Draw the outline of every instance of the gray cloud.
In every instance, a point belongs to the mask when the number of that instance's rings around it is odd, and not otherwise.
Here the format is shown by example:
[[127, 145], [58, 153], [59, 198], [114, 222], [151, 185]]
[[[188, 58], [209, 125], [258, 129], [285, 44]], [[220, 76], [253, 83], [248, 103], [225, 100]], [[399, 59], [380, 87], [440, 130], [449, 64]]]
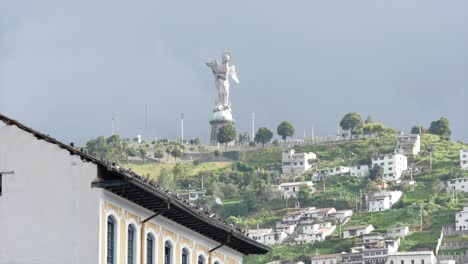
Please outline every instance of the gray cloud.
[[[429, 125], [430, 121], [446, 115], [451, 121], [455, 139], [468, 141], [468, 3], [464, 1], [429, 1], [425, 0], [381, 2], [360, 0], [335, 2], [321, 1], [296, 1], [292, 3], [273, 3], [269, 1], [242, 1], [230, 2], [186, 1], [189, 3], [154, 1], [50, 1], [6, 1], [0, 3], [0, 111], [64, 140], [83, 142], [88, 138], [110, 133], [112, 115], [119, 115], [121, 133], [128, 137], [140, 133], [151, 137], [177, 137], [179, 132], [179, 115], [185, 113], [186, 136], [207, 139], [209, 130], [208, 122], [215, 95], [211, 74], [203, 63], [218, 56], [225, 50], [231, 51], [242, 83], [232, 87], [233, 109], [239, 131], [249, 131], [251, 111], [256, 113], [257, 126], [275, 127], [281, 120], [292, 120], [300, 135], [314, 123], [317, 135], [333, 134], [341, 116], [350, 111], [356, 111], [396, 128], [406, 130], [415, 124]], [[148, 108], [149, 125], [145, 130], [145, 104]]]

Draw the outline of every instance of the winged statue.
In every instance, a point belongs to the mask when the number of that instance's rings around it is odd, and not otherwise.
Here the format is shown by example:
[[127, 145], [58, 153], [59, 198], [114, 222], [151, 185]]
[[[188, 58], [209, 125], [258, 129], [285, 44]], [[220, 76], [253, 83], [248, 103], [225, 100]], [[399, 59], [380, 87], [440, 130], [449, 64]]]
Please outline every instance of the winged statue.
[[215, 78], [215, 85], [217, 89], [218, 95], [216, 103], [216, 110], [223, 110], [230, 109], [229, 90], [229, 78], [230, 78], [237, 83], [239, 83], [239, 80], [236, 71], [235, 65], [229, 65], [230, 60], [230, 56], [227, 52], [222, 55], [222, 61], [221, 63], [216, 60], [205, 64], [212, 69], [212, 72]]

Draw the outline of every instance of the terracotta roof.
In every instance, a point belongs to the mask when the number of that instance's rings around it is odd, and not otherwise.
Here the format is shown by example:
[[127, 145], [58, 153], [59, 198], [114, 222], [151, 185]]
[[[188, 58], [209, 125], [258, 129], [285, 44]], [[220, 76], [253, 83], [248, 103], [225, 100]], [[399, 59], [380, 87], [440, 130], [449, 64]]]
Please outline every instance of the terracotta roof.
[[78, 155], [83, 160], [94, 163], [98, 166], [97, 178], [91, 183], [91, 187], [102, 188], [107, 190], [156, 213], [160, 213], [162, 216], [244, 254], [264, 254], [268, 252], [270, 248], [249, 238], [240, 231], [236, 229], [214, 214], [205, 210], [190, 205], [188, 201], [182, 200], [178, 194], [168, 191], [131, 171], [119, 167], [101, 160], [49, 136], [35, 130], [15, 120], [0, 114], [0, 120], [9, 125], [13, 125], [24, 131], [32, 134], [39, 140], [43, 140], [56, 145], [66, 150], [72, 155]]

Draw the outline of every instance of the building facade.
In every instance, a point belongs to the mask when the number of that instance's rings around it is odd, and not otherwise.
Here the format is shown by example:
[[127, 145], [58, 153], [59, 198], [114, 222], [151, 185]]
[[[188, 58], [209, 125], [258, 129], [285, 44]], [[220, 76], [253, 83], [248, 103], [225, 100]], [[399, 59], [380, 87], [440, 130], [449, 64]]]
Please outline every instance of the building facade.
[[296, 153], [294, 149], [290, 149], [282, 152], [282, 171], [283, 175], [291, 175], [289, 174], [299, 175], [303, 173], [311, 168], [310, 160], [315, 160], [317, 155], [311, 152], [307, 153]]
[[281, 192], [282, 198], [282, 199], [297, 198], [299, 191], [303, 188], [308, 188], [311, 192], [316, 191], [313, 187], [313, 182], [311, 181], [306, 181], [302, 182], [297, 182], [283, 183], [279, 185], [278, 186], [279, 191]]
[[457, 213], [456, 216], [455, 222], [456, 230], [468, 230], [468, 206], [464, 206], [463, 210]]
[[448, 181], [447, 182], [447, 191], [451, 192], [454, 191], [464, 192], [468, 192], [468, 178], [455, 178]]
[[215, 264], [242, 263], [243, 256], [247, 254], [262, 254], [268, 252], [268, 247], [254, 241], [213, 215], [193, 207], [186, 201], [139, 176], [115, 165], [103, 162], [69, 145], [60, 142], [0, 114], [0, 170], [11, 170], [12, 174], [1, 175], [0, 212], [0, 263], [48, 263], [52, 264], [73, 263], [96, 263], [107, 264], [198, 263]]
[[401, 154], [391, 154], [389, 155], [384, 155], [372, 158], [372, 166], [378, 165], [383, 168], [383, 180], [390, 182], [400, 181], [403, 172], [407, 170], [407, 157]]
[[405, 155], [417, 155], [420, 151], [421, 142], [419, 134], [402, 134], [397, 136], [397, 149], [398, 153]]
[[343, 229], [343, 238], [346, 239], [361, 236], [371, 233], [374, 229], [375, 228], [371, 225], [361, 225], [359, 226], [353, 226], [347, 227]]
[[460, 150], [460, 165], [461, 169], [466, 170], [468, 170], [468, 150], [466, 149], [462, 150]]
[[402, 196], [403, 193], [400, 191], [380, 191], [375, 193], [374, 193], [370, 199], [369, 197], [368, 211], [371, 212], [382, 211], [390, 209], [395, 203], [399, 201]]
[[365, 177], [369, 176], [369, 169], [368, 165], [356, 165], [350, 167], [350, 176], [357, 177]]
[[387, 259], [387, 264], [436, 264], [437, 262], [436, 258], [433, 252], [431, 251], [415, 251], [411, 252], [399, 252], [388, 254]]

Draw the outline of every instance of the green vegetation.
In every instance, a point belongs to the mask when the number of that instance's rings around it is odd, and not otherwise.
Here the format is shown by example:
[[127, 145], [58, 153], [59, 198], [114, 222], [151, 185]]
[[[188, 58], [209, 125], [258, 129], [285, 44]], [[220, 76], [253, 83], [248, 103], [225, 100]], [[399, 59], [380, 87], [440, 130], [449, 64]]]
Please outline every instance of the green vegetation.
[[284, 142], [287, 138], [288, 137], [292, 137], [294, 134], [294, 128], [291, 123], [287, 122], [288, 121], [284, 121], [278, 125], [277, 130], [277, 134], [280, 135]]

